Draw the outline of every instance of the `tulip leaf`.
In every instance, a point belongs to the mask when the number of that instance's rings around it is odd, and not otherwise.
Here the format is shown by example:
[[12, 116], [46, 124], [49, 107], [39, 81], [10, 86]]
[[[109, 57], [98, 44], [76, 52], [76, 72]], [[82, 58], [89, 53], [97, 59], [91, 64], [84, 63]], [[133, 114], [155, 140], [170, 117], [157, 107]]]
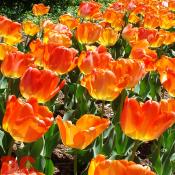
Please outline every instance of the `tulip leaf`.
[[45, 172], [46, 175], [53, 175], [54, 173], [54, 165], [51, 159], [46, 159]]
[[40, 155], [43, 149], [44, 145], [44, 138], [43, 137], [39, 139], [38, 140], [31, 144], [31, 149], [30, 154], [34, 157], [36, 157]]
[[60, 137], [58, 132], [56, 133], [54, 134], [56, 135], [51, 136], [51, 137], [46, 139], [45, 149], [46, 151], [45, 156], [47, 157], [51, 157], [51, 155], [54, 149], [57, 145], [59, 142]]
[[[5, 133], [4, 132], [0, 130], [0, 153], [4, 152], [3, 153], [5, 152], [3, 145], [3, 139], [5, 135]], [[1, 155], [2, 155], [2, 154], [1, 153]]]
[[150, 91], [150, 87], [148, 81], [149, 83], [149, 73], [147, 74], [146, 75], [141, 81], [140, 84], [139, 95], [145, 100]]

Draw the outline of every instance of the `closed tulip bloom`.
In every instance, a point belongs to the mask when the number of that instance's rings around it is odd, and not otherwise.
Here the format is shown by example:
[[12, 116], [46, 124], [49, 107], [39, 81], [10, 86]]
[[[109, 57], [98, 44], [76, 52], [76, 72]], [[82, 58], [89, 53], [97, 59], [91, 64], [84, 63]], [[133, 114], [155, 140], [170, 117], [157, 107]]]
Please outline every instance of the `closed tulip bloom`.
[[77, 120], [76, 125], [72, 124], [71, 121], [63, 121], [61, 117], [57, 117], [57, 122], [60, 132], [61, 137], [63, 144], [72, 148], [80, 149], [84, 149], [89, 145], [109, 126], [110, 122], [110, 120], [109, 119], [101, 118], [101, 117], [90, 114], [86, 114], [82, 116]]
[[47, 132], [53, 121], [53, 115], [51, 111], [45, 106], [39, 106], [36, 99], [30, 99], [26, 101], [26, 102], [19, 98], [17, 100], [16, 96], [10, 96], [7, 102], [5, 116], [4, 114], [2, 126], [4, 130], [8, 132], [16, 141], [29, 142], [33, 142], [40, 138]]
[[100, 36], [102, 28], [100, 25], [94, 23], [88, 22], [86, 23], [82, 23], [79, 25], [78, 26], [76, 32], [76, 37], [79, 42], [83, 44], [91, 44], [97, 42]]
[[76, 67], [77, 63], [77, 59], [78, 59], [76, 56], [78, 52], [78, 51], [73, 48], [67, 48], [63, 46], [59, 46], [55, 48], [47, 59], [44, 60], [44, 64], [45, 68], [49, 69], [59, 74], [60, 75], [67, 73]]
[[121, 74], [116, 75], [114, 72], [108, 69], [95, 69], [89, 74], [85, 75], [81, 81], [81, 85], [85, 87], [88, 91], [90, 95], [94, 98], [99, 100], [112, 101], [119, 95], [122, 90], [127, 84], [128, 83], [125, 78], [125, 75]]
[[18, 48], [13, 46], [8, 45], [4, 43], [0, 43], [0, 60], [4, 60], [4, 59], [7, 53], [8, 54], [10, 52], [14, 52], [18, 50]]
[[111, 54], [107, 52], [106, 48], [102, 46], [100, 46], [94, 50], [82, 51], [78, 59], [78, 66], [81, 72], [85, 74], [87, 74], [91, 73], [92, 70], [96, 68], [104, 69], [109, 68], [110, 62], [112, 59], [113, 61]]
[[29, 54], [28, 54], [18, 51], [14, 52], [11, 52], [6, 55], [1, 65], [1, 71], [4, 76], [12, 78], [20, 78], [26, 70], [28, 68], [31, 66], [34, 66], [34, 58]]
[[135, 162], [124, 160], [106, 160], [105, 156], [100, 154], [101, 155], [98, 155], [94, 158], [91, 160], [88, 172], [88, 175], [156, 175], [155, 173], [151, 171], [149, 167], [140, 165], [141, 164], [136, 164]]
[[160, 102], [153, 101], [149, 100], [144, 103], [139, 103], [136, 99], [132, 98], [126, 98], [123, 109], [121, 115], [120, 121], [121, 127], [124, 133], [128, 136], [134, 139], [142, 141], [148, 141], [156, 139], [165, 131], [175, 123], [175, 114], [173, 106], [174, 106], [175, 102], [173, 99], [169, 100], [163, 100]]
[[45, 6], [45, 5], [41, 3], [39, 4], [34, 4], [32, 10], [33, 14], [36, 16], [41, 16], [47, 14], [49, 12], [50, 8], [49, 6]]
[[63, 14], [65, 15], [61, 15], [59, 18], [60, 23], [67, 26], [70, 30], [71, 30], [75, 29], [78, 25], [79, 24], [79, 20], [75, 18], [69, 14]]
[[40, 29], [38, 25], [34, 24], [32, 21], [24, 21], [22, 24], [24, 32], [24, 33], [28, 35], [33, 36], [38, 33]]
[[115, 44], [117, 41], [119, 37], [119, 36], [118, 32], [117, 32], [111, 28], [109, 26], [108, 28], [104, 28], [101, 33], [100, 36], [99, 40], [98, 41], [99, 44], [106, 46], [111, 46], [115, 45]]
[[60, 78], [53, 72], [49, 70], [39, 70], [35, 68], [29, 67], [31, 68], [28, 68], [21, 78], [20, 83], [20, 91], [23, 97], [27, 99], [32, 98], [32, 97], [37, 99], [39, 103], [44, 103], [48, 101], [58, 93], [63, 87], [65, 83], [64, 79], [58, 86], [59, 81], [60, 83]]

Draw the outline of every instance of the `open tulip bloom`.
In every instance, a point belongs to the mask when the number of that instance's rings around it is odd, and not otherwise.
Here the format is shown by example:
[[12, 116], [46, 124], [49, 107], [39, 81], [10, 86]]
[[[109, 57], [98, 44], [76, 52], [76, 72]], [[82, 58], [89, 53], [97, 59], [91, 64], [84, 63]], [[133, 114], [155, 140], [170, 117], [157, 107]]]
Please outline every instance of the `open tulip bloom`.
[[60, 132], [62, 140], [63, 143], [68, 146], [73, 148], [80, 149], [84, 149], [94, 141], [109, 125], [110, 124], [110, 120], [109, 119], [101, 118], [98, 116], [97, 116], [90, 114], [86, 114], [82, 116], [77, 120], [76, 125], [72, 124], [71, 121], [63, 121], [61, 117], [57, 117], [57, 122]]

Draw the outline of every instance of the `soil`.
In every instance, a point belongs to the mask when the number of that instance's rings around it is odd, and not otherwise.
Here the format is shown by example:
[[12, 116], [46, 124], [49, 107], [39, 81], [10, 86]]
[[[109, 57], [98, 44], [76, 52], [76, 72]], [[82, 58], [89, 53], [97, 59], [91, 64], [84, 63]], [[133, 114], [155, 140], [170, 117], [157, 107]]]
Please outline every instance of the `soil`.
[[54, 150], [52, 154], [52, 157], [51, 157], [55, 167], [54, 175], [72, 175], [73, 173], [73, 164], [74, 160], [73, 156], [67, 153], [69, 150], [69, 148], [61, 144], [59, 144]]

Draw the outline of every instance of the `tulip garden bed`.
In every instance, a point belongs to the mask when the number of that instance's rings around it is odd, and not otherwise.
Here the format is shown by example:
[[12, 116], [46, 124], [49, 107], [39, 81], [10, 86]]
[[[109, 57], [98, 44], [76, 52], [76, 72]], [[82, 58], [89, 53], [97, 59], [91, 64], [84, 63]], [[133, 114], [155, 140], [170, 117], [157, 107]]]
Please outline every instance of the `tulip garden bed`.
[[[52, 6], [52, 1], [42, 1], [42, 3], [28, 2], [21, 9], [22, 15], [14, 15], [5, 8], [0, 9], [0, 35], [0, 63], [1, 67], [0, 80], [0, 175], [110, 175], [175, 175], [175, 167], [175, 71], [175, 0], [132, 0], [104, 1], [67, 1], [62, 2], [55, 0], [56, 5]], [[16, 1], [12, 2], [16, 10], [21, 8], [21, 2]], [[9, 6], [8, 2], [3, 0], [1, 4]]]

